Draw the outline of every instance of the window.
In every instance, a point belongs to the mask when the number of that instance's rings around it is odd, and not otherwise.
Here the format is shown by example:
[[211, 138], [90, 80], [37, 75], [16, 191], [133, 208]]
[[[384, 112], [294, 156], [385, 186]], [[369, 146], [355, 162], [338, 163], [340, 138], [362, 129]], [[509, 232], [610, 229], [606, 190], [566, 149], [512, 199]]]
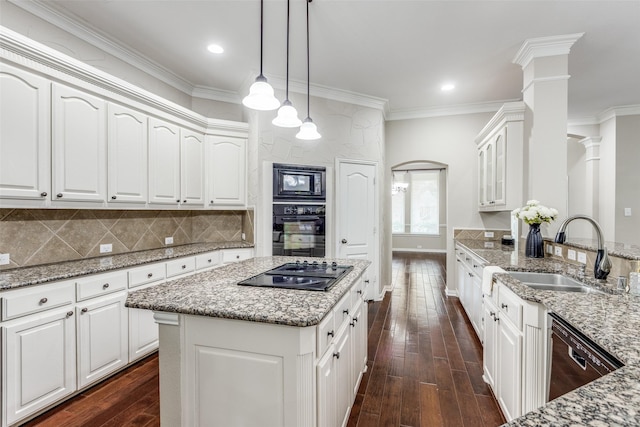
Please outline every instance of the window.
[[[439, 193], [440, 185], [439, 178], [440, 170], [411, 170], [401, 178], [401, 173], [393, 172], [394, 190], [392, 194], [392, 233], [439, 235], [439, 218], [440, 214]], [[403, 181], [409, 184], [404, 190], [396, 184]]]

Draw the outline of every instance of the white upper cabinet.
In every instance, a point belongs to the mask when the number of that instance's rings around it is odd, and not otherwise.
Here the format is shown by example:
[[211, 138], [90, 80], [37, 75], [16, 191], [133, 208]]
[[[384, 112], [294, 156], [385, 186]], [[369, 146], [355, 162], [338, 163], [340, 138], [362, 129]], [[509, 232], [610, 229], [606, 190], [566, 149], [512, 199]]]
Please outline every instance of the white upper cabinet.
[[511, 102], [504, 105], [489, 122], [476, 138], [476, 142], [478, 150], [478, 206], [480, 211], [503, 211], [512, 210], [522, 205], [523, 195], [523, 180], [524, 114], [524, 104], [520, 102]]
[[246, 206], [246, 174], [247, 142], [246, 138], [227, 137], [208, 135], [207, 140], [207, 147], [208, 199], [210, 206]]
[[193, 132], [185, 129], [181, 129], [181, 141], [180, 145], [181, 153], [181, 196], [182, 203], [188, 206], [203, 206], [204, 202], [204, 135]]
[[50, 192], [50, 82], [46, 79], [0, 62], [0, 198], [33, 199], [46, 200]]
[[53, 118], [52, 122], [53, 134], [53, 200], [65, 201], [104, 202], [106, 197], [106, 102], [96, 96], [53, 82], [52, 90], [53, 102]]
[[108, 202], [116, 203], [120, 202], [139, 203], [143, 204], [147, 202], [147, 115], [117, 104], [109, 103], [108, 108]]
[[149, 203], [166, 204], [178, 205], [180, 201], [180, 130], [177, 126], [155, 118], [149, 118]]

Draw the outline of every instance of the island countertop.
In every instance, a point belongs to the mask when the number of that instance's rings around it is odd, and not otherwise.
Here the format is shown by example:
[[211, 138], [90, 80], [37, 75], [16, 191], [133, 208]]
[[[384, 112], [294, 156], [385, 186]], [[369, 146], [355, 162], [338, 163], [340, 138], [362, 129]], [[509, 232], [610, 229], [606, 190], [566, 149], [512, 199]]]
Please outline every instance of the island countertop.
[[[506, 424], [514, 426], [607, 425], [640, 425], [640, 348], [638, 337], [640, 326], [640, 296], [616, 293], [572, 293], [535, 290], [504, 273], [494, 275], [522, 299], [543, 304], [548, 310], [557, 314], [624, 363], [624, 367], [560, 397]], [[534, 259], [526, 258], [521, 254], [499, 244], [489, 249], [479, 242], [455, 241], [486, 261], [488, 265], [497, 265], [507, 270], [559, 272], [572, 275], [571, 266], [551, 258]], [[596, 282], [586, 278], [582, 281], [592, 285]]]
[[264, 272], [288, 262], [303, 261], [316, 262], [319, 258], [308, 258], [275, 256], [254, 258], [175, 280], [153, 287], [131, 292], [126, 301], [126, 307], [174, 313], [269, 323], [301, 327], [316, 325], [321, 320], [360, 277], [369, 265], [369, 261], [350, 259], [322, 259], [330, 263], [334, 261], [341, 265], [353, 265], [353, 269], [328, 291], [313, 291], [244, 286], [236, 285], [239, 281]]

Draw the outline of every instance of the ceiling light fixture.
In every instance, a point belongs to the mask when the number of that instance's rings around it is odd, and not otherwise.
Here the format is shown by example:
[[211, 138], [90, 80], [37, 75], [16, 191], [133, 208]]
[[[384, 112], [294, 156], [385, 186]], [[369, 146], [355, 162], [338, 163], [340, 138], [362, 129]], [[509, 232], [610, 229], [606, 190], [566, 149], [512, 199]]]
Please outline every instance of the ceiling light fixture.
[[224, 52], [224, 50], [220, 45], [214, 44], [210, 44], [207, 48], [208, 51], [215, 54], [220, 54]]
[[252, 109], [264, 111], [273, 110], [279, 107], [281, 105], [274, 95], [274, 90], [272, 86], [268, 84], [266, 77], [263, 74], [263, 24], [264, 20], [263, 13], [263, 8], [264, 0], [261, 0], [260, 17], [260, 73], [250, 88], [249, 94], [243, 99], [242, 103], [247, 107]]
[[321, 138], [321, 135], [318, 133], [317, 128], [310, 117], [310, 71], [309, 36], [309, 3], [313, 0], [307, 0], [306, 8], [307, 32], [307, 116], [304, 120], [300, 128], [300, 131], [296, 134], [296, 138], [304, 140], [315, 140]]
[[441, 89], [443, 91], [450, 91], [454, 89], [455, 89], [455, 85], [452, 83], [442, 84]]
[[289, 99], [289, 57], [290, 9], [290, 0], [287, 0], [287, 22], [286, 45], [286, 82], [285, 99], [278, 111], [278, 115], [273, 119], [272, 124], [276, 126], [288, 128], [299, 127], [302, 123], [295, 108], [293, 106]]

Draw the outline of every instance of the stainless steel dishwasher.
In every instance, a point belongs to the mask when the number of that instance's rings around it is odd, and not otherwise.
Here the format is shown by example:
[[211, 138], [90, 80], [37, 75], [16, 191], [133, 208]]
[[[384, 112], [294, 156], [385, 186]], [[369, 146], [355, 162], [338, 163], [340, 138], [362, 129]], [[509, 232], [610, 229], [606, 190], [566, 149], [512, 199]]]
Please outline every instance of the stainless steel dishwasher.
[[550, 313], [552, 345], [549, 390], [548, 401], [552, 400], [584, 385], [623, 366], [622, 363], [576, 329], [563, 319], [554, 313]]

